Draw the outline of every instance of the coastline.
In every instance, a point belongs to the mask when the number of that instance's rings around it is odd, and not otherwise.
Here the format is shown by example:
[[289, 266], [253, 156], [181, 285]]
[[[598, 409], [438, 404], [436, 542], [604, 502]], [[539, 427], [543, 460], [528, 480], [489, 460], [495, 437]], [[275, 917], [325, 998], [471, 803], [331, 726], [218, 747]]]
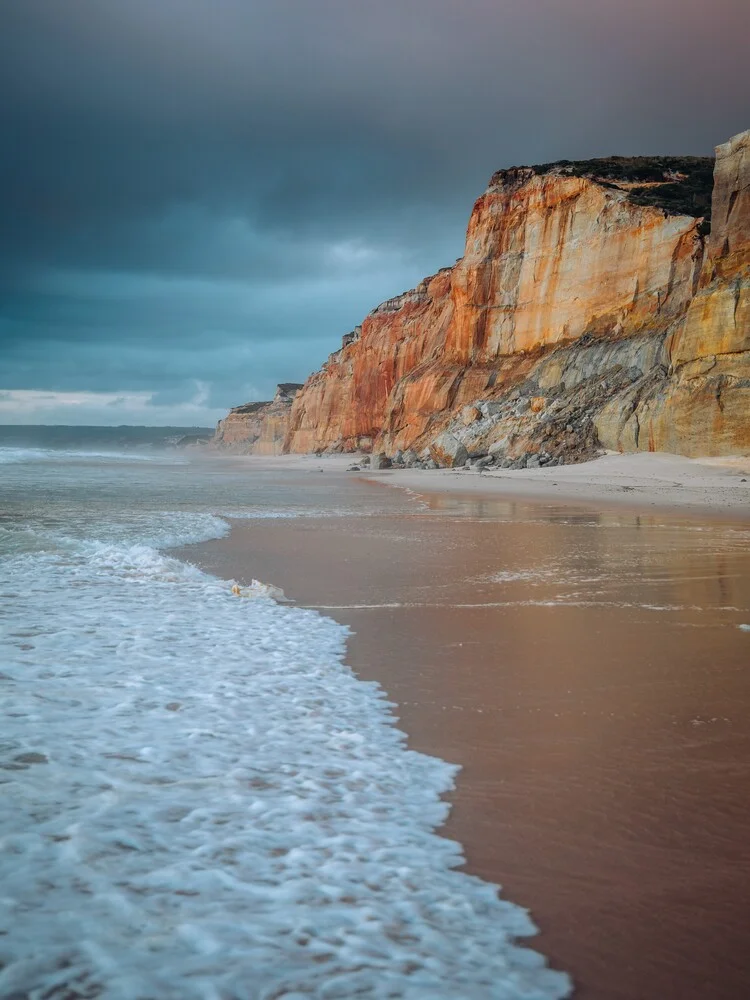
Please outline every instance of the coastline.
[[[675, 502], [675, 486], [662, 486], [634, 497], [610, 477], [599, 500], [583, 467], [571, 467], [583, 479], [584, 497], [546, 493], [529, 504], [522, 493], [537, 476], [512, 474], [520, 493], [508, 495], [505, 475], [493, 483], [473, 473], [393, 471], [362, 474], [373, 486], [398, 486], [421, 495], [413, 515], [297, 519], [278, 522], [233, 521], [230, 537], [181, 550], [176, 554], [226, 579], [260, 579], [281, 587], [289, 598], [351, 627], [347, 662], [361, 678], [383, 685], [413, 748], [461, 765], [450, 818], [441, 832], [462, 844], [469, 872], [502, 885], [505, 898], [528, 908], [542, 933], [526, 943], [573, 977], [580, 1000], [613, 1000], [678, 995], [684, 1000], [734, 1000], [750, 975], [742, 913], [750, 886], [741, 783], [750, 754], [750, 681], [746, 680], [747, 638], [737, 627], [749, 614], [750, 555], [741, 541], [742, 504], [726, 502], [729, 489], [742, 499], [741, 474], [677, 459], [681, 469], [697, 466], [688, 504]], [[487, 582], [487, 571], [510, 549], [513, 559], [528, 559], [529, 548], [572, 556], [589, 546], [596, 555], [582, 582], [598, 573], [634, 545], [640, 554], [615, 591], [593, 603], [559, 600], [554, 579]], [[354, 458], [345, 456], [238, 459], [247, 468], [304, 470], [335, 485]], [[711, 974], [722, 968], [721, 993]], [[717, 478], [725, 492], [713, 495]]]
[[[491, 470], [480, 473], [475, 470], [393, 468], [375, 471], [365, 466], [347, 475], [358, 475], [374, 483], [426, 494], [457, 494], [476, 498], [485, 496], [521, 502], [663, 512], [679, 515], [750, 521], [750, 456], [693, 459], [670, 454], [639, 453], [635, 454], [609, 454], [590, 462], [531, 470]], [[236, 463], [238, 468], [268, 472], [343, 473], [363, 457], [354, 453], [266, 456], [202, 452], [200, 459]]]

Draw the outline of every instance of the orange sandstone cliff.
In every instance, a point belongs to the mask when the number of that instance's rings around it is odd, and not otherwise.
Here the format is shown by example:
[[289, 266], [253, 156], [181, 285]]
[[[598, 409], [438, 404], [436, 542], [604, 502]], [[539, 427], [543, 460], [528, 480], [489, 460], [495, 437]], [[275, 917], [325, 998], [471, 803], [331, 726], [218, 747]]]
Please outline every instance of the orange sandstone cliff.
[[258, 421], [245, 437], [246, 449], [268, 454], [268, 441], [290, 452], [367, 450], [413, 464], [459, 465], [467, 461], [519, 467], [585, 460], [603, 450], [662, 450], [695, 455], [746, 453], [750, 448], [750, 131], [718, 148], [712, 183], [713, 161], [700, 158], [618, 158], [500, 171], [475, 205], [469, 222], [464, 257], [413, 289], [377, 307], [296, 394], [284, 413], [262, 409], [244, 417], [240, 406], [219, 427], [226, 442], [231, 420]]

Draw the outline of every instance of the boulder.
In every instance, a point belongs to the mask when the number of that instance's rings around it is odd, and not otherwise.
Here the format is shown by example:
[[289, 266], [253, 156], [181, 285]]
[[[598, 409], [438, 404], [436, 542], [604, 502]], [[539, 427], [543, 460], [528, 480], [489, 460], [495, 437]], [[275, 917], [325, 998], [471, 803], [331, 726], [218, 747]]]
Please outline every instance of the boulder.
[[464, 465], [468, 459], [468, 452], [466, 446], [453, 434], [449, 432], [444, 432], [433, 441], [430, 447], [430, 455], [437, 465], [455, 468]]

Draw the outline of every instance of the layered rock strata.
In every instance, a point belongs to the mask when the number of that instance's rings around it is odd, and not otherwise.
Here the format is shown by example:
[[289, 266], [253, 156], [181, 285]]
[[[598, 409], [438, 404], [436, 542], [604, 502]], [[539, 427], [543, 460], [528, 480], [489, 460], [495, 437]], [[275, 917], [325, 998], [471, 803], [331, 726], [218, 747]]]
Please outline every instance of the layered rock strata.
[[[464, 257], [413, 289], [378, 306], [298, 392], [286, 413], [283, 449], [291, 452], [367, 450], [409, 463], [456, 465], [469, 461], [515, 467], [584, 460], [604, 450], [661, 450], [694, 455], [746, 453], [750, 447], [750, 133], [744, 133], [717, 150], [711, 209], [712, 159], [645, 158], [561, 163], [498, 172], [475, 204], [469, 224]], [[253, 450], [264, 447], [269, 435], [260, 428]], [[261, 409], [254, 418], [262, 424], [276, 415]], [[277, 445], [282, 431], [279, 423], [271, 436]]]

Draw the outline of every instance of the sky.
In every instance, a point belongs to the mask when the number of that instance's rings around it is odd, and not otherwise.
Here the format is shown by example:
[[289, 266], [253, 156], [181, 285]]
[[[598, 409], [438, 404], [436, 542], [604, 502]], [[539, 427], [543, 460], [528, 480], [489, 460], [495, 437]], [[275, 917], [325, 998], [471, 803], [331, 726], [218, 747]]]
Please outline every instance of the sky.
[[703, 154], [750, 125], [749, 0], [338, 0], [3, 0], [0, 4], [0, 423], [211, 424], [233, 405], [272, 396], [276, 382], [305, 380], [371, 308], [460, 256], [470, 208], [496, 168], [521, 164], [617, 154]]

